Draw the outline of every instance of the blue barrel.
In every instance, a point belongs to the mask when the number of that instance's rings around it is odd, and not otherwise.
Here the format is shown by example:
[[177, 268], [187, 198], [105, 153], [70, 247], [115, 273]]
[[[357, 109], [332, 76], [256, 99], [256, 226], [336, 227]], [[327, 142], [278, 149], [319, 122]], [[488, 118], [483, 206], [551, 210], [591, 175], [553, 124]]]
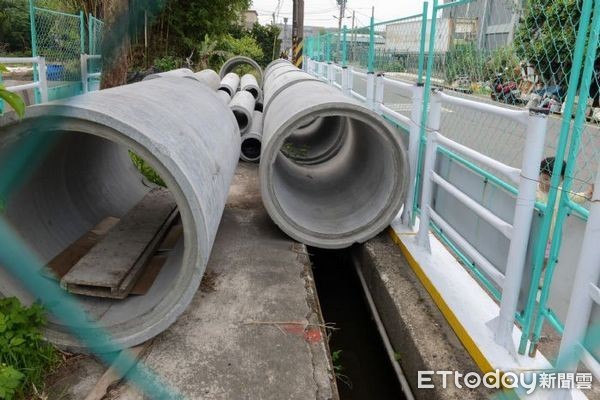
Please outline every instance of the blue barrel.
[[64, 66], [59, 64], [49, 64], [51, 65], [47, 65], [47, 79], [51, 81], [56, 81], [63, 80], [65, 71]]

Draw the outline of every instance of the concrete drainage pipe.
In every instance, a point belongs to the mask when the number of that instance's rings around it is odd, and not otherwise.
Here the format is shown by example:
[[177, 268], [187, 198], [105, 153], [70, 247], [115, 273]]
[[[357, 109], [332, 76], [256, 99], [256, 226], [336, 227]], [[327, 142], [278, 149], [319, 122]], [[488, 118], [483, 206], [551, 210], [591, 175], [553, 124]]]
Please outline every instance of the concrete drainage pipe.
[[[409, 176], [406, 151], [397, 133], [379, 116], [330, 86], [318, 81], [303, 81], [290, 86], [272, 100], [265, 114], [260, 169], [261, 195], [266, 208], [274, 222], [291, 237], [303, 243], [322, 248], [342, 248], [368, 240], [384, 230], [398, 213], [405, 199]], [[320, 137], [331, 138], [339, 142], [327, 156], [310, 163], [302, 162], [310, 148], [298, 148], [289, 138], [306, 136], [306, 143], [321, 143]]]
[[221, 80], [220, 85], [218, 89], [227, 92], [232, 98], [236, 94], [239, 88], [240, 78], [237, 74], [233, 73], [229, 73]]
[[253, 114], [255, 107], [255, 100], [251, 93], [246, 91], [240, 91], [234, 96], [229, 105], [238, 123], [240, 134], [245, 134], [251, 128]]
[[167, 77], [179, 77], [194, 78], [194, 74], [193, 71], [187, 68], [182, 68], [173, 70], [152, 74], [147, 76], [143, 79], [144, 81], [149, 80]]
[[243, 161], [252, 162], [258, 162], [260, 158], [262, 138], [263, 120], [263, 114], [259, 111], [254, 111], [251, 127], [248, 132], [241, 137], [241, 153], [240, 157]]
[[[25, 119], [19, 122], [12, 114], [0, 119], [0, 165], [20, 148], [42, 139], [46, 142], [26, 176], [26, 180], [9, 195], [4, 215], [43, 263], [47, 263], [108, 217], [121, 218], [147, 194], [150, 189], [131, 161], [128, 151], [132, 151], [147, 161], [163, 179], [177, 204], [183, 227], [183, 233], [170, 252], [154, 283], [146, 294], [118, 300], [77, 296], [80, 303], [90, 316], [111, 333], [118, 344], [129, 347], [142, 343], [165, 330], [183, 313], [197, 291], [211, 251], [239, 156], [240, 134], [233, 115], [215, 93], [199, 82], [177, 78], [162, 78], [91, 93], [67, 101], [55, 102], [29, 108]], [[62, 322], [52, 319], [47, 326], [47, 337], [52, 342], [63, 347], [84, 351]], [[0, 265], [0, 296], [16, 296], [28, 305], [37, 297], [27, 292]]]
[[222, 66], [219, 72], [220, 77], [223, 78], [229, 73], [233, 72], [237, 67], [244, 65], [248, 65], [252, 67], [257, 73], [257, 80], [260, 86], [262, 83], [263, 77], [263, 73], [262, 69], [257, 62], [252, 59], [248, 57], [242, 56], [236, 56], [227, 60]]
[[253, 75], [249, 74], [242, 75], [240, 86], [242, 91], [247, 91], [251, 93], [256, 100], [262, 99], [262, 91], [260, 88], [256, 79]]
[[204, 83], [212, 89], [216, 91], [219, 88], [221, 79], [217, 72], [211, 69], [204, 69], [204, 70], [194, 73], [193, 76], [200, 81]]

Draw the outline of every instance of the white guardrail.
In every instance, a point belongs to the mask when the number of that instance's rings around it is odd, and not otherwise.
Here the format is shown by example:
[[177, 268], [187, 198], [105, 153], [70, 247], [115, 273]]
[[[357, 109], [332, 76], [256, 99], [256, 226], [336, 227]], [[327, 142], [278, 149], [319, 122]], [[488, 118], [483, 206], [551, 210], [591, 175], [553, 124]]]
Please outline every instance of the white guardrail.
[[[430, 97], [430, 108], [426, 129], [428, 133], [424, 161], [421, 212], [417, 243], [430, 252], [429, 225], [432, 220], [502, 289], [502, 294], [499, 315], [492, 327], [496, 341], [510, 352], [517, 354], [512, 336], [518, 304], [518, 300], [526, 259], [526, 255], [533, 217], [539, 168], [543, 156], [548, 116], [544, 110], [511, 110], [497, 106], [448, 95], [439, 90], [433, 90]], [[331, 82], [331, 71], [341, 68], [342, 78], [341, 90], [348, 95], [365, 102], [367, 106], [380, 114], [407, 125], [409, 129], [409, 159], [411, 172], [411, 184], [402, 219], [405, 224], [410, 224], [410, 212], [412, 211], [419, 149], [423, 93], [423, 87], [386, 78], [383, 74], [366, 73], [355, 71], [350, 67], [341, 67], [308, 59], [307, 72]], [[509, 166], [445, 137], [440, 131], [442, 104], [453, 104], [470, 110], [489, 113], [511, 120], [526, 127], [527, 131], [522, 165], [520, 169]], [[518, 186], [513, 222], [504, 221], [435, 172], [437, 150], [439, 145], [465, 156], [503, 175]], [[438, 185], [481, 218], [489, 223], [511, 241], [504, 274], [500, 271], [460, 234], [449, 225], [432, 207], [434, 185]], [[386, 106], [383, 100], [386, 86], [393, 87], [409, 96], [412, 102], [410, 117], [398, 113]], [[367, 85], [365, 96], [353, 90], [354, 76], [366, 79]]]
[[37, 67], [38, 80], [31, 83], [6, 87], [6, 90], [10, 92], [16, 93], [32, 89], [37, 89], [39, 90], [41, 102], [44, 103], [48, 101], [48, 94], [47, 71], [44, 57], [38, 57], [31, 57], [27, 58], [17, 57], [0, 57], [0, 63], [5, 64], [33, 64], [35, 69]]

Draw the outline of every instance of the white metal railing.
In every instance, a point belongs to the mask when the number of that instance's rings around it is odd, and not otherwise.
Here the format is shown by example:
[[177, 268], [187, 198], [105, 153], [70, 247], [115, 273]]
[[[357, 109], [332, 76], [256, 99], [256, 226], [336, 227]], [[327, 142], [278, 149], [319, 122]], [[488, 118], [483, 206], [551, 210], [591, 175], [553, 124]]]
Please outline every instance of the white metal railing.
[[101, 72], [93, 73], [89, 73], [89, 65], [88, 61], [91, 59], [101, 59], [101, 55], [95, 55], [81, 54], [80, 60], [81, 64], [82, 87], [83, 93], [89, 93], [89, 84], [91, 79], [100, 79], [101, 75]]
[[39, 91], [41, 103], [44, 103], [48, 101], [48, 94], [47, 71], [46, 65], [44, 57], [37, 56], [39, 57], [0, 57], [0, 63], [5, 64], [33, 64], [35, 69], [37, 67], [38, 80], [31, 83], [12, 86], [6, 88], [7, 91], [16, 93], [32, 89], [36, 89]]
[[[423, 182], [420, 225], [417, 235], [417, 244], [430, 250], [429, 235], [430, 220], [447, 229], [449, 226], [440, 215], [436, 214], [432, 206], [434, 184], [440, 186], [461, 203], [501, 232], [511, 241], [504, 275], [499, 271], [457, 231], [450, 232], [453, 241], [474, 259], [490, 276], [502, 290], [499, 316], [493, 326], [495, 341], [516, 355], [512, 334], [524, 269], [535, 204], [539, 166], [543, 156], [547, 123], [547, 113], [540, 110], [520, 111], [510, 110], [492, 105], [446, 95], [440, 91], [434, 91], [431, 95], [429, 117], [427, 123], [428, 132], [423, 172]], [[526, 126], [527, 131], [521, 170], [517, 169], [481, 154], [442, 135], [440, 126], [442, 111], [442, 104], [454, 104], [465, 108], [494, 114], [514, 121]], [[443, 145], [460, 154], [474, 159], [483, 165], [506, 176], [518, 184], [518, 192], [512, 224], [499, 218], [488, 209], [474, 201], [435, 172], [436, 159], [439, 145]]]
[[[594, 193], [592, 197], [589, 216], [587, 222], [573, 287], [577, 289], [572, 291], [561, 343], [557, 364], [561, 371], [576, 373], [579, 360], [595, 375], [596, 379], [600, 379], [600, 364], [596, 358], [588, 352], [584, 345], [584, 341], [587, 331], [594, 304], [600, 304], [600, 290], [597, 285], [600, 278], [600, 233], [600, 169], [597, 174]], [[556, 394], [555, 399], [570, 399], [569, 391], [564, 390]]]

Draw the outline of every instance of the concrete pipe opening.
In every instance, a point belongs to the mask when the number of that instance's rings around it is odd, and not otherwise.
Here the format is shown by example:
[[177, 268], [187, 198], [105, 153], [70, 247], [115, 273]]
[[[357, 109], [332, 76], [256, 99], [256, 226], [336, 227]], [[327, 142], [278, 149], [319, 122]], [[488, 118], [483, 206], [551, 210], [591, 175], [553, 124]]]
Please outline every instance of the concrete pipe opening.
[[[304, 94], [291, 105], [286, 92], [273, 102], [265, 118], [260, 169], [261, 192], [264, 204], [274, 222], [285, 232], [296, 240], [320, 248], [342, 248], [368, 240], [386, 228], [399, 211], [404, 201], [409, 174], [406, 151], [396, 133], [382, 118], [326, 86], [306, 82], [295, 85], [292, 89]], [[306, 143], [316, 143], [315, 148], [297, 148], [291, 155], [288, 142], [302, 136]], [[325, 151], [319, 151], [316, 157], [307, 162], [305, 157], [318, 148]]]
[[220, 77], [224, 78], [228, 73], [235, 72], [242, 75], [248, 72], [248, 68], [252, 69], [256, 72], [254, 74], [259, 85], [262, 85], [263, 79], [263, 71], [259, 64], [251, 58], [244, 56], [234, 56], [226, 61], [222, 66], [219, 72]]
[[249, 162], [255, 162], [260, 159], [261, 147], [261, 141], [260, 137], [256, 137], [250, 134], [242, 137], [241, 151], [241, 155], [243, 160]]
[[[175, 78], [162, 78], [88, 94], [69, 101], [57, 102], [29, 108], [25, 119], [19, 122], [9, 117], [0, 120], [0, 161], [15, 156], [21, 149], [39, 145], [30, 168], [6, 200], [5, 217], [46, 267], [43, 273], [51, 272], [48, 265], [66, 252], [79, 251], [80, 239], [100, 234], [98, 228], [112, 219], [112, 229], [122, 227], [114, 221], [123, 221], [131, 210], [150, 193], [152, 186], [131, 162], [130, 151], [144, 159], [164, 180], [180, 215], [181, 235], [175, 235], [168, 250], [158, 249], [152, 259], [163, 257], [160, 268], [143, 270], [140, 281], [155, 273], [154, 280], [144, 294], [131, 294], [123, 299], [74, 295], [86, 313], [108, 331], [119, 345], [129, 347], [145, 342], [170, 326], [190, 303], [201, 281], [224, 206], [239, 154], [231, 143], [239, 143], [239, 131], [226, 105], [217, 100], [217, 95], [201, 83]], [[47, 339], [60, 346], [77, 351], [86, 351], [71, 335], [68, 324], [51, 316], [46, 331]], [[0, 297], [16, 296], [28, 305], [37, 299], [36, 294], [27, 292], [4, 268], [0, 268]], [[124, 245], [129, 246], [139, 236], [133, 235]], [[47, 274], [48, 279], [60, 280], [59, 275]], [[112, 254], [106, 254], [107, 263], [113, 260]], [[158, 105], [157, 97], [165, 100]], [[104, 239], [114, 231], [109, 230]]]

